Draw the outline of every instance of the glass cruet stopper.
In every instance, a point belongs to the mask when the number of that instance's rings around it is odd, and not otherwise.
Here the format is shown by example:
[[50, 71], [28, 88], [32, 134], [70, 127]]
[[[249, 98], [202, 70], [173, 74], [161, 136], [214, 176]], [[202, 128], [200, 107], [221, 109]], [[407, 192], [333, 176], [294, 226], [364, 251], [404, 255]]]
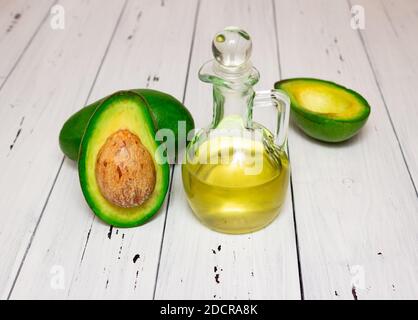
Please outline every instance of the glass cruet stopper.
[[230, 26], [219, 32], [215, 35], [212, 41], [212, 51], [214, 59], [204, 64], [199, 72], [199, 76], [202, 81], [217, 84], [235, 87], [235, 85], [243, 84], [251, 86], [257, 82], [259, 78], [259, 72], [253, 67], [251, 62], [252, 44], [251, 38], [247, 32], [237, 27]]
[[216, 34], [212, 42], [212, 51], [215, 59], [222, 69], [233, 71], [237, 69], [243, 69], [248, 70], [251, 66], [250, 60], [252, 49], [252, 42], [250, 37], [247, 32], [236, 27], [226, 27], [223, 31]]

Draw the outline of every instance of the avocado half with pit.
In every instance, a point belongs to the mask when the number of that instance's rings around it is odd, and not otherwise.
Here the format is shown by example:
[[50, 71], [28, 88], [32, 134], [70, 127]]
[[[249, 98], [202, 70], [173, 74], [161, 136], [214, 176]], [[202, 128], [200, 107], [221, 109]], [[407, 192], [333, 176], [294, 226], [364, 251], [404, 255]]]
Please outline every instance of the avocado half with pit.
[[291, 109], [292, 119], [300, 129], [308, 135], [316, 139], [327, 142], [339, 142], [344, 141], [354, 136], [365, 125], [370, 113], [370, 107], [368, 103], [359, 93], [335, 83], [329, 81], [311, 78], [294, 78], [280, 81], [275, 84], [275, 88], [283, 90], [289, 95], [291, 102]]
[[118, 227], [132, 227], [140, 225], [149, 220], [161, 207], [168, 189], [169, 181], [169, 164], [164, 158], [159, 143], [155, 141], [154, 136], [156, 129], [153, 119], [146, 102], [140, 95], [129, 91], [121, 91], [110, 96], [101, 102], [89, 120], [81, 141], [78, 168], [81, 187], [87, 203], [97, 216], [109, 224]]

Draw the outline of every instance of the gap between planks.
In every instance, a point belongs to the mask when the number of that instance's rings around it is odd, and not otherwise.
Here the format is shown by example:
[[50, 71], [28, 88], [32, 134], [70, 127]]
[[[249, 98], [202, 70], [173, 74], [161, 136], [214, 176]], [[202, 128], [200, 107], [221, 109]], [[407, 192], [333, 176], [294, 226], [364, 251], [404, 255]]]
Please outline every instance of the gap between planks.
[[[389, 110], [388, 106], [376, 73], [375, 68], [371, 60], [369, 52], [363, 36], [359, 28], [357, 31], [361, 43], [367, 58], [369, 64], [377, 87], [381, 98], [383, 102], [384, 107], [389, 119], [390, 124], [394, 133], [401, 154], [409, 176], [412, 185], [415, 191], [416, 195], [418, 199], [418, 191], [414, 180], [408, 164], [402, 144], [400, 140]], [[383, 2], [381, 2], [384, 11], [389, 23], [392, 25], [391, 19], [388, 15], [385, 7]], [[348, 5], [350, 11], [352, 6], [351, 0], [346, 0]]]
[[[0, 85], [0, 91], [2, 90], [8, 80], [15, 70], [17, 66], [20, 62], [22, 58], [25, 54], [27, 50], [30, 46], [35, 38], [39, 32], [42, 26], [46, 21], [48, 17], [50, 14], [50, 8], [49, 8], [46, 14], [37, 27], [27, 43], [24, 47], [22, 51], [19, 55], [17, 59], [10, 70], [7, 74], [3, 81]], [[57, 4], [58, 0], [55, 0], [51, 7], [52, 7]]]
[[[301, 257], [300, 253], [298, 236], [297, 225], [296, 213], [294, 195], [293, 183], [292, 174], [292, 170], [290, 170], [289, 179], [289, 184], [291, 196], [292, 205], [293, 221], [295, 236], [295, 243], [297, 259], [298, 272], [299, 280], [300, 294], [301, 300], [305, 300], [304, 296], [303, 275], [301, 265]], [[278, 29], [276, 9], [275, 0], [271, 0], [272, 4], [273, 12], [274, 28], [275, 28], [274, 32], [276, 41], [276, 46], [277, 58], [279, 69], [279, 79], [283, 78], [282, 77], [282, 70], [280, 52], [280, 45], [278, 33]], [[289, 163], [291, 163], [290, 150], [287, 143], [287, 148], [289, 160]]]
[[[166, 210], [165, 214], [162, 234], [159, 255], [157, 266], [156, 275], [154, 286], [153, 295], [153, 300], [155, 300], [158, 279], [160, 267], [160, 263], [163, 249], [164, 239], [166, 227], [168, 213], [171, 197], [171, 190], [173, 182], [174, 177], [174, 173], [176, 165], [174, 164], [172, 167], [169, 190], [168, 191], [168, 196]], [[198, 0], [198, 3], [196, 9], [193, 26], [192, 39], [190, 47], [188, 61], [188, 65], [186, 71], [186, 75], [183, 93], [182, 102], [184, 105], [187, 91], [187, 86], [189, 78], [190, 68], [194, 46], [198, 17], [200, 9], [201, 0]]]
[[[12, 294], [23, 265], [26, 259], [28, 253], [30, 249], [37, 230], [40, 223], [57, 180], [62, 168], [65, 158], [63, 155], [61, 162], [50, 189], [48, 195], [42, 208], [42, 210], [31, 236], [23, 257], [19, 265], [19, 267], [10, 290], [7, 296], [7, 300], [9, 300]], [[91, 86], [86, 99], [85, 104], [87, 104], [93, 89], [96, 83], [99, 74], [116, 32], [128, 2], [128, 0], [125, 0], [124, 4], [114, 27], [110, 38], [103, 55], [99, 66], [97, 70]], [[46, 21], [49, 14], [49, 9], [47, 14], [37, 29], [36, 33], [31, 39], [27, 46], [25, 47], [24, 51], [13, 68], [13, 71], [18, 62], [20, 62], [21, 58], [29, 47], [32, 41], [42, 26]], [[85, 245], [87, 247], [88, 238]], [[4, 84], [0, 87], [0, 91], [1, 90]], [[54, 4], [58, 2], [56, 0]], [[6, 80], [9, 78], [7, 76]], [[11, 74], [10, 72], [8, 76]]]

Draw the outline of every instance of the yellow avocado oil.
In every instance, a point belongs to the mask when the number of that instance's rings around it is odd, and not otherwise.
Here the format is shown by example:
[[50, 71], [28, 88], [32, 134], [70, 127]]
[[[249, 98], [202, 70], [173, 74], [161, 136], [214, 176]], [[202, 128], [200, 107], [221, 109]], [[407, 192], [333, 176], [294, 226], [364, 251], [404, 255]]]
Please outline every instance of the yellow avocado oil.
[[289, 167], [289, 162], [286, 154], [279, 149], [268, 152], [262, 142], [243, 138], [225, 136], [212, 138], [202, 143], [192, 156], [186, 155], [186, 160], [182, 167], [183, 182], [190, 206], [200, 221], [212, 229], [220, 232], [238, 234], [251, 232], [261, 229], [273, 221], [284, 201], [288, 183]]

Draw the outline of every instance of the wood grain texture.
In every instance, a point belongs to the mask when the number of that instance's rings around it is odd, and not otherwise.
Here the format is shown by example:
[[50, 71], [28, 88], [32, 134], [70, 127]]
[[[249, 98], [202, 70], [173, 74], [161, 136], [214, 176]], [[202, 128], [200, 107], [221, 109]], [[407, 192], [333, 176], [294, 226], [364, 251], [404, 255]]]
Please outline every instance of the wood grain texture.
[[[418, 299], [418, 201], [416, 190], [418, 175], [418, 149], [416, 143], [418, 114], [414, 97], [418, 71], [416, 32], [418, 28], [418, 3], [414, 0], [297, 0], [202, 0], [197, 18], [198, 0], [122, 0], [112, 1], [58, 0], [65, 10], [66, 30], [51, 30], [48, 12], [54, 0], [2, 0], [0, 4], [0, 216], [0, 298], [24, 299], [125, 298], [141, 299], [190, 298], [224, 299], [301, 298], [293, 210], [296, 218], [303, 291], [305, 299]], [[253, 63], [261, 72], [260, 89], [268, 89], [280, 78], [308, 76], [330, 79], [357, 90], [367, 98], [372, 107], [370, 119], [359, 135], [346, 143], [331, 145], [313, 141], [292, 125], [289, 140], [293, 185], [293, 200], [289, 189], [286, 203], [279, 218], [266, 229], [249, 235], [233, 236], [216, 233], [201, 225], [188, 207], [182, 184], [180, 166], [176, 166], [170, 195], [160, 213], [146, 225], [132, 229], [110, 228], [95, 217], [87, 206], [81, 192], [75, 163], [63, 158], [57, 142], [59, 129], [66, 118], [83, 105], [120, 89], [147, 87], [165, 91], [181, 99], [186, 92], [185, 103], [192, 112], [198, 127], [209, 125], [212, 113], [211, 87], [197, 80], [197, 71], [204, 62], [212, 58], [210, 42], [215, 32], [233, 24], [243, 27], [253, 38]], [[360, 31], [350, 28], [350, 6], [358, 3], [365, 8], [366, 28]], [[271, 128], [270, 114], [257, 114], [259, 120]]]
[[395, 129], [413, 180], [416, 190], [418, 183], [418, 145], [416, 139], [418, 135], [418, 114], [416, 89], [418, 84], [418, 41], [416, 41], [418, 29], [418, 2], [411, 0], [403, 1], [401, 6], [399, 2], [391, 1], [355, 1], [364, 7], [366, 14], [366, 27], [361, 32], [372, 65], [375, 71], [376, 77]]
[[[350, 7], [346, 1], [286, 1], [275, 1], [278, 26], [278, 34], [283, 77], [311, 76], [333, 80], [359, 91], [367, 98], [372, 107], [371, 116], [366, 126], [358, 136], [346, 143], [333, 145], [316, 142], [301, 134], [299, 130], [293, 127], [290, 133], [291, 159], [293, 167], [294, 196], [305, 299], [312, 299], [393, 299], [418, 297], [418, 253], [416, 249], [418, 224], [418, 202], [380, 94], [371, 68], [357, 31], [350, 28]], [[377, 71], [383, 73], [385, 69]]]
[[[0, 92], [0, 164], [2, 169], [0, 183], [0, 213], [2, 222], [0, 226], [0, 242], [3, 244], [0, 249], [0, 297], [6, 297], [12, 287], [18, 271], [42, 212], [50, 190], [62, 161], [62, 154], [59, 149], [57, 141], [59, 130], [65, 118], [79, 106], [84, 104], [94, 79], [114, 27], [123, 5], [124, 1], [115, 1], [111, 4], [103, 7], [101, 1], [67, 1], [59, 2], [65, 8], [66, 22], [64, 30], [52, 30], [48, 20], [43, 24], [38, 34]], [[90, 41], [94, 36], [95, 42]]]
[[[232, 236], [214, 232], [199, 223], [188, 206], [181, 180], [181, 167], [177, 165], [175, 169], [157, 285], [156, 299], [249, 299], [300, 298], [300, 294], [290, 191], [279, 218], [264, 230], [253, 234]], [[211, 42], [215, 33], [229, 25], [237, 25], [245, 29], [252, 36], [254, 48], [253, 53], [253, 64], [260, 70], [262, 77], [258, 88], [271, 88], [279, 73], [274, 30], [273, 10], [271, 1], [202, 1], [199, 12], [186, 97], [186, 105], [191, 109], [198, 127], [207, 126], [210, 122], [212, 115], [212, 87], [197, 80], [198, 69], [205, 61], [212, 59]]]
[[38, 31], [41, 24], [46, 17], [54, 0], [40, 0], [35, 3], [30, 0], [5, 0], [0, 2], [0, 50], [1, 54], [0, 67], [0, 89], [19, 60], [22, 54], [30, 43], [32, 39]]
[[[130, 229], [111, 228], [95, 217], [87, 206], [80, 190], [76, 166], [73, 162], [66, 159], [59, 177], [50, 198], [38, 231], [12, 294], [12, 298], [51, 298], [55, 299], [70, 298], [106, 298], [121, 299], [126, 298], [151, 299], [153, 295], [162, 234], [165, 218], [165, 205], [155, 218], [143, 226]], [[184, 6], [179, 6], [178, 2], [170, 1], [163, 4], [156, 1], [131, 1], [127, 5], [111, 43], [89, 100], [91, 102], [120, 89], [147, 87], [165, 91], [181, 100], [184, 90], [195, 15], [197, 3], [193, 0], [183, 1]], [[55, 270], [63, 270], [64, 287], [58, 289], [54, 284]], [[90, 41], [94, 40], [94, 34], [90, 34]]]

